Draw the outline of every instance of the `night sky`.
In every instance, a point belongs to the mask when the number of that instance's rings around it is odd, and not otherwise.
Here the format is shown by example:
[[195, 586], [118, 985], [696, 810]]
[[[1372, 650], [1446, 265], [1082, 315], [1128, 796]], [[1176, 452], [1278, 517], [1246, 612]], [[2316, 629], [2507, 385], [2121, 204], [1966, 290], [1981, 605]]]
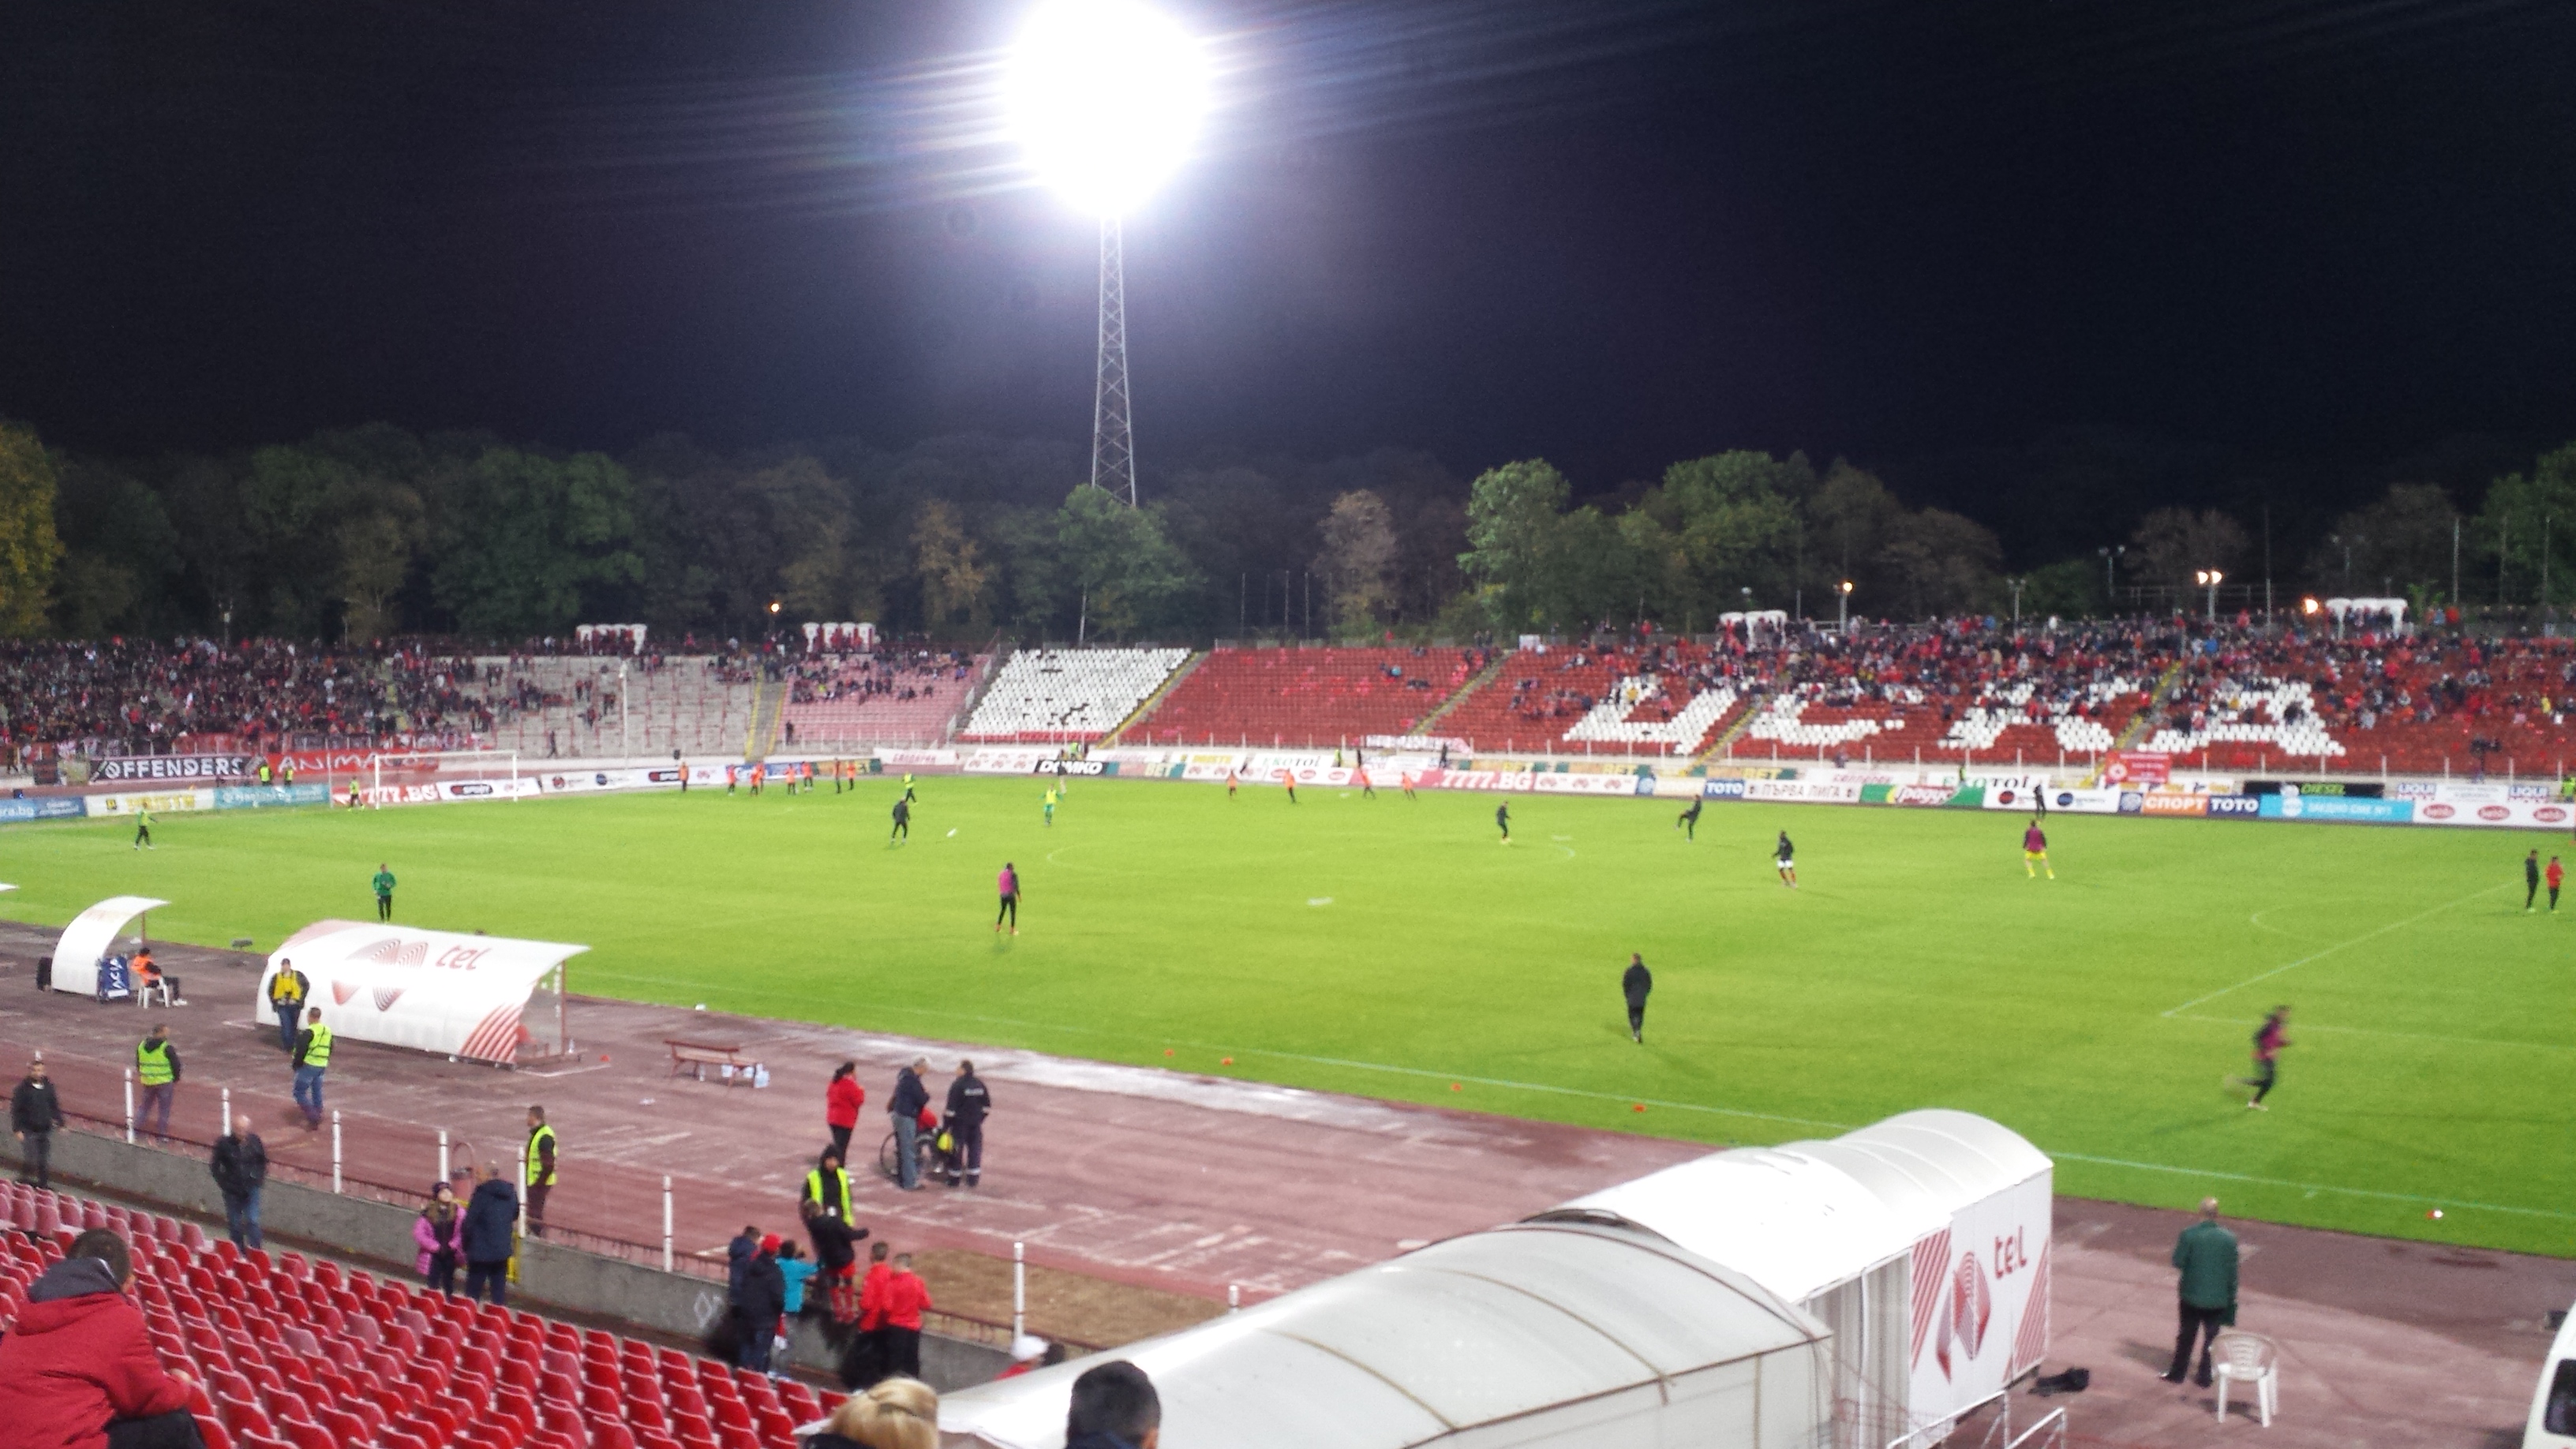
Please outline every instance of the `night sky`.
[[[1231, 450], [1325, 456], [1390, 444], [1429, 448], [1459, 472], [1542, 454], [1594, 491], [1727, 446], [1846, 455], [1978, 512], [1973, 457], [2080, 429], [2124, 429], [2221, 458], [2211, 490], [2257, 472], [2318, 504], [2432, 451], [2503, 456], [2576, 437], [2576, 5], [2275, 0], [1762, 0], [1704, 7], [1642, 0], [1471, 0], [1298, 6], [1173, 3], [1219, 49], [1224, 105], [1197, 160], [1127, 231], [1138, 444], [1147, 464]], [[991, 67], [1022, 9], [1003, 0], [464, 1], [20, 0], [0, 24], [0, 407], [59, 444], [115, 452], [242, 447], [374, 419], [610, 450], [671, 429], [726, 447], [851, 434], [894, 447], [941, 432], [1087, 437], [1094, 287], [1091, 225], [1021, 178], [988, 128]]]

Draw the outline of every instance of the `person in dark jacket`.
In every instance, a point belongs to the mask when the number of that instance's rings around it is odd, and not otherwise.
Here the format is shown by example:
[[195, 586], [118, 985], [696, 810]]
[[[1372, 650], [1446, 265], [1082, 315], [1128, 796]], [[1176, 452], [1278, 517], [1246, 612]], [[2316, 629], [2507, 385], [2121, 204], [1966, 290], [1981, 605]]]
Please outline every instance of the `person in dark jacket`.
[[231, 1132], [218, 1139], [213, 1149], [210, 1170], [224, 1201], [229, 1237], [236, 1246], [255, 1250], [262, 1247], [260, 1204], [268, 1164], [264, 1144], [252, 1130], [252, 1119], [246, 1113], [235, 1117]]
[[1159, 1396], [1144, 1371], [1124, 1359], [1091, 1368], [1075, 1380], [1071, 1390], [1065, 1438], [1066, 1449], [1158, 1449], [1160, 1411]]
[[93, 1449], [195, 1449], [202, 1444], [189, 1411], [189, 1380], [164, 1369], [149, 1338], [141, 1311], [124, 1296], [134, 1282], [127, 1245], [113, 1230], [93, 1229], [78, 1236], [66, 1256], [39, 1276], [0, 1347], [0, 1425], [7, 1425], [7, 1443]]
[[768, 1373], [772, 1340], [784, 1311], [786, 1288], [774, 1254], [781, 1242], [775, 1234], [760, 1239], [752, 1256], [743, 1264], [732, 1297], [739, 1344], [736, 1366], [761, 1373]]
[[948, 1091], [945, 1106], [953, 1146], [946, 1160], [946, 1184], [953, 1188], [962, 1184], [970, 1189], [979, 1186], [983, 1141], [983, 1124], [992, 1104], [989, 1089], [975, 1073], [972, 1060], [961, 1060]]
[[48, 1078], [44, 1063], [39, 1059], [31, 1062], [26, 1076], [13, 1092], [11, 1106], [11, 1127], [22, 1145], [22, 1181], [43, 1188], [50, 1188], [49, 1171], [51, 1135], [65, 1121], [55, 1087]]
[[2236, 1237], [2218, 1223], [2218, 1201], [2207, 1197], [2200, 1204], [2201, 1221], [2183, 1231], [2172, 1253], [2172, 1265], [2181, 1271], [2178, 1284], [2180, 1324], [2173, 1361], [2163, 1377], [2167, 1382], [2182, 1383], [2195, 1338], [2202, 1340], [2195, 1381], [2201, 1388], [2210, 1386], [2213, 1375], [2212, 1352], [2218, 1331], [2234, 1321], [2238, 1289], [2239, 1248]]
[[928, 1058], [922, 1057], [899, 1071], [888, 1109], [897, 1141], [898, 1159], [898, 1184], [901, 1190], [912, 1191], [920, 1187], [917, 1155], [917, 1139], [920, 1113], [928, 1106], [930, 1098], [921, 1076], [929, 1067]]
[[267, 989], [269, 1001], [277, 1023], [280, 1049], [292, 1055], [296, 1049], [296, 1039], [310, 991], [309, 977], [293, 967], [291, 961], [281, 961], [278, 971], [270, 978]]
[[1642, 1023], [1648, 998], [1653, 984], [1651, 972], [1643, 962], [1641, 954], [1632, 952], [1632, 959], [1622, 976], [1622, 989], [1633, 1041], [1642, 1044]]
[[505, 1306], [508, 1263], [514, 1252], [514, 1237], [519, 1208], [516, 1190], [502, 1175], [497, 1164], [486, 1164], [468, 1203], [465, 1218], [463, 1250], [467, 1268], [466, 1295], [481, 1302], [488, 1286], [491, 1303]]

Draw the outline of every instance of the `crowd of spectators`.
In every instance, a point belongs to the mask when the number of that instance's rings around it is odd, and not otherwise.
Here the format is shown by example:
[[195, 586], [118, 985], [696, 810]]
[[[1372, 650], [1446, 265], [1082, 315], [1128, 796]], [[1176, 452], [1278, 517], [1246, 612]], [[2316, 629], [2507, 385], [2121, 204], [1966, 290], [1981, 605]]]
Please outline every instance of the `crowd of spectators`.
[[939, 684], [963, 684], [973, 673], [972, 655], [962, 650], [914, 650], [810, 654], [787, 669], [791, 702], [801, 704], [879, 698], [906, 701], [938, 693]]

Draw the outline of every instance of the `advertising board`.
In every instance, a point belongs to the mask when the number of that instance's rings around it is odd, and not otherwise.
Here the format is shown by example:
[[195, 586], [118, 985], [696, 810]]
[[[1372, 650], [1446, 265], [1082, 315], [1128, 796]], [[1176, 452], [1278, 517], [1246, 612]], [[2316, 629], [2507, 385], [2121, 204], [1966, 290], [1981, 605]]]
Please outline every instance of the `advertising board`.
[[0, 823], [13, 823], [38, 820], [79, 818], [86, 813], [82, 799], [74, 795], [0, 800]]
[[2166, 783], [2170, 777], [2171, 757], [2168, 753], [2145, 751], [2121, 751], [2112, 753], [2105, 765], [2102, 778], [2106, 784], [2145, 785]]
[[2207, 813], [2211, 818], [2258, 819], [2261, 813], [2259, 797], [2248, 795], [2212, 795], [2207, 797]]
[[1744, 779], [1736, 777], [1711, 777], [1701, 782], [1701, 793], [1703, 798], [1715, 800], [1742, 800], [1747, 798], [1748, 782]]
[[93, 816], [129, 815], [140, 812], [173, 813], [215, 809], [214, 790], [209, 789], [173, 789], [121, 792], [86, 796], [87, 813]]
[[2195, 818], [2207, 815], [2208, 796], [2203, 795], [2156, 791], [2143, 793], [2140, 813], [2150, 816]]
[[972, 749], [958, 753], [958, 766], [965, 774], [1027, 775], [1038, 762], [1058, 758], [1059, 750], [1052, 746], [1038, 747], [996, 747]]
[[901, 770], [944, 770], [956, 768], [959, 762], [959, 752], [952, 750], [881, 749], [873, 751], [873, 758], [886, 768]]
[[2413, 801], [2329, 796], [2312, 797], [2285, 789], [2282, 793], [2258, 796], [2261, 819], [2272, 819], [2387, 824], [2404, 824], [2412, 822], [2415, 805]]
[[221, 810], [268, 808], [320, 805], [329, 803], [329, 790], [323, 783], [261, 786], [219, 786], [214, 789], [214, 807]]
[[1860, 802], [1863, 787], [1860, 783], [1835, 780], [1746, 780], [1744, 798], [1748, 800], [1799, 803], [1855, 804]]

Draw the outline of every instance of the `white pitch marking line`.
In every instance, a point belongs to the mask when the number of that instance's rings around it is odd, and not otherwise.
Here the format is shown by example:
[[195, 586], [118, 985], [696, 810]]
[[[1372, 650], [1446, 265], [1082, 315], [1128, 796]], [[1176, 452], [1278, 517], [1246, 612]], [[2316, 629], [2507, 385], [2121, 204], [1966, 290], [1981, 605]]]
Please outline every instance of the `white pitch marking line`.
[[2368, 932], [2184, 1003], [2161, 1013], [2165, 1018], [2173, 1018], [2183, 1012], [2291, 970], [2400, 929], [2509, 886], [2507, 882], [2478, 891]]
[[2576, 1221], [2576, 1213], [2473, 1202], [2460, 1199], [2347, 1187], [2333, 1184], [2299, 1182], [2237, 1173], [2140, 1162], [2059, 1151], [2048, 1152], [2053, 1158], [2148, 1171], [2163, 1172], [2316, 1192], [2323, 1191], [2382, 1200], [2471, 1209], [2526, 1216]]

